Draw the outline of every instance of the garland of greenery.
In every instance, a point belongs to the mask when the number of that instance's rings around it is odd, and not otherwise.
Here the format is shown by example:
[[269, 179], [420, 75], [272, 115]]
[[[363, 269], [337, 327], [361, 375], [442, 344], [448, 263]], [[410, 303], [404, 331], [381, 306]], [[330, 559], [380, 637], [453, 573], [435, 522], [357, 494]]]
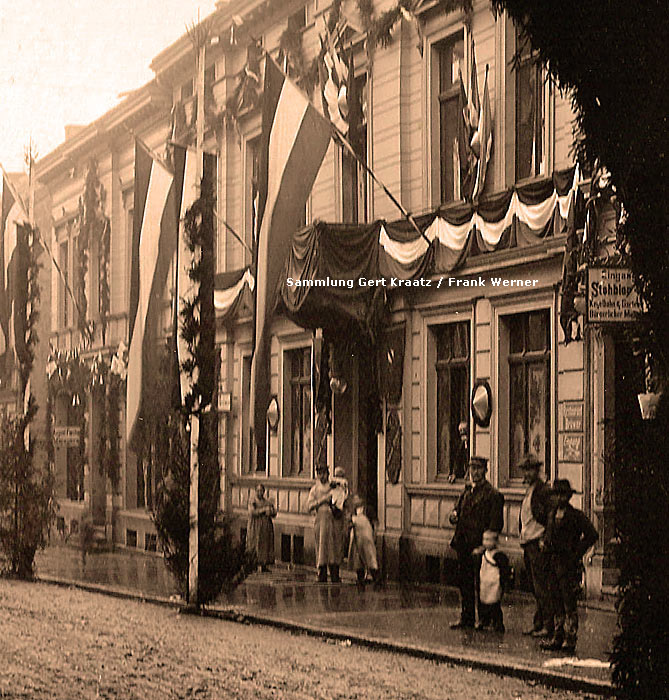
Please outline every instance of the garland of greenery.
[[109, 281], [109, 271], [111, 230], [109, 217], [104, 214], [106, 191], [99, 179], [97, 160], [91, 159], [85, 179], [83, 194], [79, 201], [79, 210], [77, 222], [79, 231], [77, 246], [77, 270], [78, 326], [86, 348], [93, 338], [94, 324], [87, 321], [88, 301], [86, 294], [86, 280], [88, 273], [90, 249], [93, 238], [97, 236], [99, 243], [100, 269], [99, 289], [101, 325], [104, 342], [110, 300]]
[[53, 409], [55, 398], [60, 394], [66, 394], [70, 399], [73, 407], [77, 407], [77, 415], [80, 427], [79, 448], [79, 470], [83, 470], [87, 462], [86, 431], [88, 417], [82, 401], [87, 392], [97, 392], [104, 408], [100, 413], [100, 424], [97, 440], [98, 466], [102, 474], [109, 478], [116, 491], [120, 478], [120, 464], [119, 443], [120, 437], [119, 416], [120, 398], [125, 378], [125, 347], [122, 343], [109, 365], [100, 353], [90, 366], [81, 356], [78, 350], [64, 351], [51, 347], [46, 367], [48, 388], [47, 395], [47, 459], [52, 466], [55, 462], [54, 428], [56, 424]]
[[201, 184], [201, 195], [186, 212], [184, 227], [186, 244], [193, 257], [193, 262], [189, 271], [189, 275], [197, 291], [195, 296], [181, 300], [182, 336], [188, 346], [189, 358], [183, 362], [180, 369], [188, 375], [191, 381], [191, 390], [184, 400], [186, 414], [200, 411], [210, 405], [215, 385], [215, 320], [213, 298], [214, 197], [212, 183], [203, 176]]

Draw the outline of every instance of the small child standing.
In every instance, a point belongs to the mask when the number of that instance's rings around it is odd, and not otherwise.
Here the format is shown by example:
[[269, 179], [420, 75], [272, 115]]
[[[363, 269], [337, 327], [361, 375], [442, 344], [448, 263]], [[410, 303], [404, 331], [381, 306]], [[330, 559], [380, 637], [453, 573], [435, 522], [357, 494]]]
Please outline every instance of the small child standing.
[[380, 586], [380, 579], [373, 527], [365, 512], [364, 502], [356, 495], [353, 499], [354, 512], [351, 517], [351, 531], [349, 545], [349, 564], [356, 572], [359, 586], [364, 586], [366, 569], [370, 574], [376, 587]]
[[497, 632], [505, 632], [501, 603], [504, 592], [508, 589], [511, 579], [511, 570], [507, 555], [498, 549], [498, 533], [491, 530], [486, 530], [483, 535], [479, 583], [478, 607], [479, 619], [476, 629], [480, 630], [491, 629]]

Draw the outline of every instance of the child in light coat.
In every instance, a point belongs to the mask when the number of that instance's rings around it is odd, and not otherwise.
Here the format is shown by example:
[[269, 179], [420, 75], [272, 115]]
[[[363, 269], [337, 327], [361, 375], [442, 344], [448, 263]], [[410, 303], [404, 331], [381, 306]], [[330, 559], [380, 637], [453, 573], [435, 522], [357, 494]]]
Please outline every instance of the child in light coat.
[[511, 569], [507, 555], [498, 549], [498, 533], [492, 530], [486, 530], [483, 535], [479, 580], [478, 605], [479, 620], [476, 629], [481, 630], [491, 629], [497, 632], [505, 632], [501, 603], [504, 592], [510, 587], [511, 577]]
[[373, 526], [365, 513], [365, 506], [359, 496], [354, 496], [352, 502], [354, 511], [351, 517], [351, 526], [349, 546], [349, 566], [356, 571], [358, 584], [364, 587], [366, 570], [370, 574], [376, 587], [380, 586], [380, 578]]

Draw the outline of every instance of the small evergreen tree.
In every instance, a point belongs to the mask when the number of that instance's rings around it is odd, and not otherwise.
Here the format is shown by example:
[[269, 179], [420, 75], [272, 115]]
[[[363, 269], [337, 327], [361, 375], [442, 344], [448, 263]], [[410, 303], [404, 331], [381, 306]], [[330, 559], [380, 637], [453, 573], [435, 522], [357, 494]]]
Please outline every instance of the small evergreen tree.
[[[242, 544], [233, 542], [230, 520], [219, 509], [220, 490], [215, 427], [216, 414], [202, 415], [200, 437], [199, 505], [198, 518], [199, 542], [198, 605], [205, 605], [215, 599], [222, 591], [234, 588], [252, 569], [254, 563], [244, 550]], [[158, 495], [153, 518], [168, 569], [175, 578], [179, 592], [185, 598], [188, 591], [189, 559], [189, 512], [190, 456], [188, 435], [184, 427], [183, 416], [177, 411], [172, 411], [167, 418], [167, 441], [168, 462], [164, 467], [164, 480]]]
[[11, 575], [24, 579], [32, 578], [34, 573], [34, 558], [37, 550], [46, 546], [48, 532], [55, 516], [55, 506], [53, 498], [54, 483], [52, 474], [34, 466], [32, 449], [25, 450], [24, 437], [26, 426], [30, 424], [37, 410], [36, 404], [32, 401], [26, 414], [18, 418], [11, 418], [5, 415], [0, 416], [0, 548], [5, 560], [5, 568]]

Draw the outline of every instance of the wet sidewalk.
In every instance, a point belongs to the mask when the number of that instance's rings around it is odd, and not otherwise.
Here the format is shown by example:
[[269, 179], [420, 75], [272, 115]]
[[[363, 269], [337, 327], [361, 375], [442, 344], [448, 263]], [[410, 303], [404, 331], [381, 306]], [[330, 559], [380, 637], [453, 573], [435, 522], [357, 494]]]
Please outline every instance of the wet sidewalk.
[[[467, 665], [585, 692], [609, 694], [611, 690], [608, 654], [616, 628], [616, 614], [605, 606], [581, 607], [579, 638], [575, 656], [543, 652], [536, 641], [521, 634], [532, 623], [533, 602], [530, 596], [513, 592], [504, 603], [506, 633], [450, 630], [449, 624], [459, 617], [459, 597], [456, 589], [440, 586], [418, 586], [404, 587], [390, 583], [377, 592], [370, 585], [361, 591], [347, 575], [342, 584], [318, 584], [310, 569], [292, 569], [277, 564], [270, 573], [253, 574], [231, 595], [220, 599], [211, 608], [212, 613], [236, 620], [261, 623], [328, 637], [342, 644], [356, 643], [448, 662]], [[84, 567], [79, 550], [67, 546], [53, 546], [36, 556], [37, 577], [51, 581], [79, 585], [109, 593], [165, 602], [178, 603], [173, 582], [159, 556], [124, 551], [90, 554]]]

